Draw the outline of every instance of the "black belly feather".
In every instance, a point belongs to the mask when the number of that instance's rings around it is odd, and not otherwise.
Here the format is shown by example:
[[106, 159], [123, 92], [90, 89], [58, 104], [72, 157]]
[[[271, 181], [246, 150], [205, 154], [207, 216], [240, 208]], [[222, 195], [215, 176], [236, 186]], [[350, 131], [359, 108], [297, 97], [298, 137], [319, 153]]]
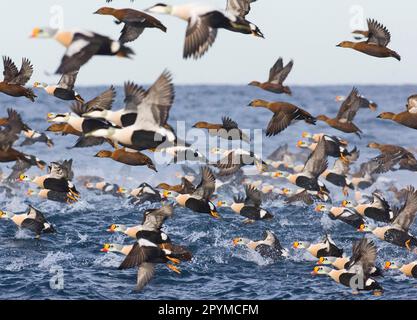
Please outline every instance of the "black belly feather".
[[185, 203], [185, 207], [186, 207], [195, 212], [202, 213], [206, 213], [210, 214], [211, 210], [211, 209], [209, 205], [206, 201], [193, 198], [189, 198]]
[[365, 209], [364, 214], [365, 216], [370, 218], [376, 221], [385, 222], [390, 222], [390, 213], [377, 208], [369, 207]]
[[386, 231], [384, 235], [384, 240], [391, 243], [401, 247], [406, 247], [406, 242], [410, 240], [410, 247], [417, 247], [417, 239], [412, 236], [406, 232], [404, 231], [393, 228], [391, 228]]
[[54, 91], [54, 96], [62, 100], [70, 101], [76, 99], [75, 93], [73, 90], [69, 90], [61, 88], [56, 88]]
[[296, 180], [296, 185], [300, 187], [301, 188], [312, 191], [320, 191], [320, 187], [316, 179], [311, 179], [307, 177], [303, 176], [299, 176]]
[[166, 138], [157, 133], [153, 132], [154, 131], [136, 130], [132, 135], [131, 139], [132, 143], [131, 148], [140, 151], [148, 149], [152, 149], [156, 148], [161, 144], [165, 142]]
[[137, 117], [137, 113], [126, 113], [121, 116], [121, 121], [122, 127], [127, 127], [135, 124]]
[[[330, 173], [326, 176], [326, 180], [333, 184], [334, 185], [341, 187], [343, 187], [348, 186], [346, 180], [346, 177], [342, 175], [339, 175], [334, 173]], [[352, 190], [352, 186], [349, 186], [351, 188]]]

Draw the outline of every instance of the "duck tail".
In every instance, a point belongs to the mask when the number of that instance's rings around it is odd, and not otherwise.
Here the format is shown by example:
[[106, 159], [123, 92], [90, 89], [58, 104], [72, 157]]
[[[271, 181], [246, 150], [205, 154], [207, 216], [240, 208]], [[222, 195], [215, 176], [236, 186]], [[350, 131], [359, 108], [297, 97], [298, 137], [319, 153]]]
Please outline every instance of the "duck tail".
[[393, 51], [391, 53], [392, 57], [393, 57], [399, 61], [401, 61], [401, 57], [397, 52]]
[[129, 58], [131, 58], [131, 56], [135, 55], [134, 51], [130, 48], [126, 46], [122, 45], [117, 54], [118, 57]]

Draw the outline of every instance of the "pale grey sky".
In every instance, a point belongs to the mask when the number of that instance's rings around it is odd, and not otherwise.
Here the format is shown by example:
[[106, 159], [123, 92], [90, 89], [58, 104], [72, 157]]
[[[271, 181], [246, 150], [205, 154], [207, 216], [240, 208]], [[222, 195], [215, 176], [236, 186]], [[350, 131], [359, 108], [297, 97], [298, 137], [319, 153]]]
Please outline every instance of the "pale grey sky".
[[[79, 73], [78, 85], [105, 84], [120, 84], [127, 80], [150, 84], [166, 67], [173, 72], [177, 84], [245, 84], [252, 80], [265, 80], [270, 67], [280, 55], [286, 63], [292, 57], [295, 61], [293, 72], [288, 79], [288, 84], [408, 84], [417, 83], [417, 55], [415, 17], [417, 6], [416, 1], [361, 0], [318, 0], [259, 0], [252, 5], [252, 11], [246, 18], [259, 26], [267, 39], [262, 39], [221, 30], [214, 45], [201, 60], [182, 60], [182, 52], [186, 23], [174, 17], [158, 15], [159, 19], [168, 27], [166, 34], [156, 29], [146, 30], [141, 37], [130, 45], [136, 52], [134, 60], [103, 57], [94, 57]], [[63, 9], [65, 29], [80, 28], [118, 38], [121, 27], [114, 24], [111, 17], [91, 14], [105, 4], [105, 0], [45, 0], [39, 1], [16, 0], [7, 2], [7, 9], [0, 12], [2, 55], [9, 55], [19, 64], [22, 56], [26, 56], [32, 60], [36, 69], [33, 80], [52, 82], [57, 80], [57, 76], [48, 76], [44, 73], [56, 71], [65, 49], [53, 40], [34, 40], [29, 38], [32, 28], [50, 25], [52, 15], [51, 10], [60, 5]], [[353, 40], [350, 34], [352, 22], [362, 14], [366, 17], [375, 18], [387, 26], [392, 33], [392, 41], [388, 46], [402, 55], [402, 60], [373, 58], [347, 49], [337, 48], [336, 44], [343, 40]], [[110, 5], [117, 8], [132, 7], [140, 10], [162, 1], [158, 0], [136, 0], [133, 4], [128, 0], [114, 0]], [[223, 9], [226, 2], [222, 0], [196, 1], [213, 4]], [[168, 5], [190, 2], [181, 0], [167, 0]]]

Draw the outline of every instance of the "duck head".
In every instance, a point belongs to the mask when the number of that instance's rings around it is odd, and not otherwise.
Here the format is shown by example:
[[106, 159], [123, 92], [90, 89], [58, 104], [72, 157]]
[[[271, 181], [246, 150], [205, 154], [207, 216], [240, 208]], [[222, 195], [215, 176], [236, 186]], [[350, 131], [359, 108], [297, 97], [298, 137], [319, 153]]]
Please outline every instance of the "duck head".
[[286, 178], [290, 176], [290, 173], [283, 171], [277, 171], [273, 173], [272, 172], [272, 177], [275, 178]]
[[319, 204], [315, 207], [315, 211], [318, 212], [328, 212], [329, 210], [329, 208], [324, 204]]
[[43, 82], [34, 82], [33, 87], [36, 88], [44, 88], [48, 87], [48, 84]]
[[324, 266], [315, 266], [311, 274], [314, 275], [325, 275], [331, 272], [332, 269], [328, 267]]
[[335, 257], [320, 257], [318, 261], [317, 262], [318, 265], [330, 265], [335, 262], [337, 258]]
[[234, 246], [241, 245], [245, 245], [249, 243], [250, 241], [249, 239], [240, 237], [238, 237], [233, 239], [233, 244]]
[[18, 179], [18, 181], [23, 182], [28, 182], [32, 181], [31, 177], [30, 179], [29, 176], [22, 174], [21, 174]]
[[348, 41], [343, 41], [337, 45], [337, 47], [348, 48], [353, 48], [355, 44], [354, 42]]
[[310, 133], [305, 131], [304, 132], [303, 131], [301, 135], [302, 137], [303, 138], [308, 139], [312, 139], [313, 137], [314, 136]]
[[375, 142], [372, 142], [368, 144], [367, 147], [370, 148], [376, 149], [377, 148], [381, 145]]
[[45, 39], [54, 37], [58, 31], [58, 29], [50, 28], [47, 27], [43, 28], [35, 27], [32, 31], [30, 38], [45, 38]]
[[403, 265], [402, 263], [398, 263], [394, 261], [386, 261], [384, 265], [384, 269], [386, 270], [393, 269], [400, 269]]
[[365, 233], [368, 232], [372, 232], [375, 228], [370, 226], [367, 224], [361, 224], [359, 228], [358, 227], [357, 231]]
[[112, 152], [110, 151], [104, 150], [102, 150], [98, 152], [94, 157], [105, 158], [111, 158], [112, 156]]
[[341, 204], [342, 207], [350, 208], [354, 207], [353, 203], [351, 202], [353, 201], [347, 200], [343, 200]]
[[326, 121], [330, 120], [328, 119], [330, 118], [325, 115], [320, 115], [316, 117], [317, 120], [326, 122]]
[[0, 219], [11, 219], [14, 215], [13, 213], [6, 211], [0, 210]]
[[113, 233], [118, 232], [123, 232], [128, 228], [125, 225], [113, 224], [107, 229], [107, 232]]
[[162, 3], [159, 3], [143, 11], [147, 12], [161, 14], [171, 14], [173, 8], [172, 7], [172, 6]]
[[47, 120], [48, 122], [61, 123], [66, 123], [69, 121], [70, 117], [70, 113], [57, 114], [55, 113], [48, 113], [47, 116]]
[[101, 7], [101, 8], [94, 12], [93, 14], [106, 15], [112, 15], [114, 13], [115, 9], [110, 7]]
[[308, 148], [309, 146], [309, 144], [302, 140], [299, 140], [296, 145], [298, 148]]
[[208, 204], [210, 208], [210, 213], [209, 211], [210, 216], [211, 216], [216, 219], [221, 219], [221, 217], [217, 211], [216, 207], [215, 206], [210, 200], [208, 203]]
[[251, 86], [260, 87], [261, 86], [261, 82], [257, 81], [252, 81], [247, 85]]
[[382, 119], [387, 119], [392, 120], [395, 116], [395, 114], [391, 112], [384, 112], [382, 113], [376, 117]]
[[119, 244], [107, 243], [105, 243], [100, 251], [105, 253], [112, 252], [120, 252], [122, 250], [123, 246], [124, 245]]
[[119, 187], [117, 191], [115, 192], [118, 194], [119, 194], [123, 195], [128, 193], [128, 190], [127, 189], [123, 187]]
[[338, 102], [342, 102], [346, 100], [346, 97], [342, 95], [339, 95], [335, 97], [335, 101]]
[[269, 103], [268, 101], [260, 99], [256, 99], [252, 101], [248, 104], [248, 106], [253, 107], [267, 107]]
[[311, 242], [301, 241], [295, 241], [293, 244], [293, 248], [296, 249], [305, 249], [309, 248], [311, 244], [309, 243]]

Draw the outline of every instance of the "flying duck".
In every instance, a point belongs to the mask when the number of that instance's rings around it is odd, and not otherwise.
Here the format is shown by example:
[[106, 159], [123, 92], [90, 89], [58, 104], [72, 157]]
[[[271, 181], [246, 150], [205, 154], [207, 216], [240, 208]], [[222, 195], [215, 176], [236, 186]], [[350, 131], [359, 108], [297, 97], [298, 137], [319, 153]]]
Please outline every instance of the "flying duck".
[[401, 247], [406, 247], [409, 251], [417, 246], [417, 239], [409, 233], [409, 227], [414, 222], [417, 211], [417, 191], [415, 191], [414, 187], [409, 186], [407, 189], [407, 197], [405, 203], [402, 208], [398, 208], [394, 209], [394, 215], [396, 218], [388, 225], [381, 227], [375, 227], [364, 224], [359, 227], [358, 231], [363, 232], [371, 232], [380, 239]]
[[347, 150], [348, 142], [336, 136], [331, 136], [323, 133], [315, 134], [313, 135], [307, 132], [303, 132], [302, 137], [313, 141], [314, 143], [308, 144], [301, 140], [296, 145], [301, 148], [308, 148], [313, 152], [316, 147], [318, 142], [323, 138], [326, 144], [326, 152], [328, 156], [336, 158], [341, 158], [343, 159], [351, 153]]
[[[376, 103], [371, 100], [370, 100], [362, 95], [359, 95], [360, 104], [359, 108], [362, 109], [369, 109], [372, 111], [376, 111], [376, 110], [378, 107], [377, 103]], [[342, 102], [346, 100], [346, 97], [341, 95], [337, 96], [336, 97], [336, 102]]]
[[0, 92], [10, 96], [17, 97], [25, 97], [34, 102], [36, 97], [37, 97], [31, 89], [23, 87], [30, 79], [33, 73], [33, 67], [31, 63], [28, 59], [24, 58], [22, 60], [22, 66], [19, 72], [17, 68], [13, 61], [8, 57], [4, 56], [3, 58], [4, 72], [3, 70], [4, 79], [0, 83]]
[[326, 145], [324, 139], [321, 139], [315, 149], [310, 155], [303, 168], [301, 172], [292, 174], [282, 171], [277, 171], [275, 174], [276, 177], [283, 177], [293, 184], [298, 186], [301, 188], [312, 191], [323, 192], [329, 194], [329, 192], [325, 185], [320, 181], [318, 179], [323, 172], [327, 169], [328, 164], [327, 160]]
[[16, 111], [12, 109], [8, 109], [8, 118], [4, 123], [4, 128], [0, 130], [0, 162], [9, 162], [21, 160], [26, 165], [25, 168], [26, 170], [32, 166], [38, 166], [42, 171], [46, 165], [46, 163], [34, 156], [25, 154], [13, 148], [13, 144], [19, 139], [19, 134], [27, 128], [22, 121], [21, 117]]
[[138, 106], [147, 95], [151, 94], [155, 94], [159, 88], [153, 88], [154, 92], [147, 91], [143, 88], [134, 83], [129, 81], [130, 82], [125, 82], [124, 87], [125, 97], [124, 101], [125, 105], [123, 109], [115, 111], [110, 110], [110, 108], [105, 108], [101, 110], [96, 108], [92, 109], [86, 113], [85, 112], [82, 116], [86, 118], [96, 118], [106, 120], [118, 126], [123, 127], [127, 127], [135, 124], [137, 118]]
[[216, 124], [200, 121], [194, 124], [192, 128], [207, 129], [211, 136], [217, 136], [227, 140], [241, 140], [247, 142], [251, 142], [248, 136], [243, 133], [241, 129], [239, 129], [238, 124], [229, 117], [222, 117], [222, 124]]
[[234, 174], [243, 167], [247, 165], [255, 165], [261, 170], [259, 171], [264, 171], [267, 165], [261, 158], [252, 151], [249, 151], [241, 149], [226, 150], [218, 149], [213, 149], [212, 152], [216, 154], [219, 153], [223, 153], [224, 157], [219, 160], [214, 166], [220, 169], [219, 176], [228, 176]]
[[372, 271], [375, 270], [377, 251], [375, 244], [364, 237], [362, 239], [354, 243], [352, 249], [352, 256], [346, 268], [337, 270], [336, 269], [332, 269], [326, 266], [316, 266], [312, 273], [313, 275], [324, 274], [329, 276], [336, 282], [351, 288], [354, 292], [363, 291], [373, 291], [373, 294], [378, 296], [382, 294], [383, 289], [378, 282], [371, 278]]
[[230, 207], [234, 212], [246, 218], [244, 222], [247, 223], [252, 223], [258, 220], [269, 220], [273, 218], [273, 215], [265, 209], [261, 208], [262, 202], [262, 193], [255, 187], [251, 185], [246, 185], [245, 188], [246, 198], [234, 197], [234, 203]]
[[353, 205], [352, 202], [345, 200], [341, 203], [343, 207], [348, 207], [353, 208], [356, 212], [365, 217], [370, 218], [376, 221], [384, 222], [389, 223], [395, 218], [394, 213], [391, 209], [390, 205], [380, 193], [374, 192], [372, 194], [372, 199], [371, 203], [367, 203], [359, 204], [356, 206]]
[[176, 198], [177, 203], [181, 206], [186, 207], [193, 211], [200, 213], [206, 213], [217, 219], [221, 218], [220, 217], [214, 204], [210, 200], [211, 197], [215, 190], [216, 179], [212, 171], [208, 166], [204, 166], [201, 170], [201, 181], [194, 192], [190, 194], [179, 194]]
[[286, 195], [285, 203], [288, 204], [292, 204], [294, 203], [301, 202], [307, 205], [312, 205], [316, 202], [320, 201], [321, 202], [327, 202], [331, 200], [328, 194], [324, 192], [311, 191], [303, 189], [300, 189], [293, 193], [288, 192], [284, 192], [285, 197]]
[[94, 156], [100, 158], [109, 158], [115, 161], [131, 166], [146, 166], [153, 171], [157, 172], [156, 168], [153, 162], [149, 157], [142, 153], [135, 150], [130, 150], [126, 148], [118, 148], [113, 151], [103, 150], [100, 151]]
[[277, 236], [270, 230], [266, 230], [264, 233], [264, 239], [256, 241], [251, 240], [247, 238], [239, 237], [233, 239], [233, 243], [236, 247], [236, 245], [243, 245], [250, 249], [255, 251], [259, 253], [263, 257], [268, 258], [277, 259], [281, 257], [286, 257], [290, 254], [287, 249], [283, 248]]
[[38, 142], [43, 143], [45, 143], [51, 149], [54, 145], [53, 140], [47, 136], [44, 132], [39, 132], [29, 128], [25, 130], [23, 130], [23, 134], [25, 137], [24, 141], [21, 142], [20, 146], [25, 146], [32, 145]]
[[326, 234], [322, 241], [318, 243], [314, 244], [304, 241], [297, 241], [292, 244], [295, 249], [304, 249], [308, 251], [312, 255], [317, 258], [330, 256], [333, 257], [343, 257], [343, 249], [338, 248], [330, 236]]
[[61, 30], [49, 28], [34, 28], [31, 37], [34, 38], [53, 38], [65, 47], [67, 48], [67, 50], [61, 61], [61, 63], [56, 72], [58, 74], [66, 74], [77, 71], [95, 55], [114, 56], [129, 58], [134, 54], [133, 50], [118, 41], [113, 40], [108, 37], [90, 31], [80, 30], [75, 31], [65, 30]]
[[25, 175], [21, 175], [19, 180], [22, 182], [26, 181], [27, 182], [31, 182], [37, 185], [40, 189], [44, 189], [68, 194], [68, 198], [75, 198], [72, 200], [76, 200], [80, 197], [80, 193], [77, 190], [75, 186], [66, 176], [57, 174], [56, 172], [50, 172], [49, 174], [42, 176], [38, 176], [31, 178]]
[[105, 181], [101, 181], [101, 182], [94, 183], [88, 182], [84, 185], [86, 189], [91, 190], [96, 190], [103, 194], [107, 194], [112, 195], [116, 197], [122, 197], [127, 191], [127, 190], [117, 184], [110, 183]]
[[321, 115], [317, 116], [317, 120], [322, 121], [326, 123], [333, 128], [340, 131], [347, 133], [353, 133], [360, 137], [362, 132], [353, 122], [353, 120], [360, 106], [360, 102], [358, 90], [354, 87], [346, 100], [342, 104], [336, 117], [337, 118], [330, 118], [325, 115]]
[[42, 233], [54, 233], [55, 231], [54, 227], [49, 223], [41, 212], [30, 205], [25, 213], [17, 214], [11, 212], [0, 210], [0, 219], [6, 219], [11, 220], [20, 228], [28, 229], [35, 233], [37, 239], [39, 239]]
[[124, 23], [119, 40], [121, 43], [125, 43], [133, 41], [137, 39], [143, 32], [147, 28], [157, 28], [165, 32], [167, 31], [167, 28], [157, 19], [143, 12], [137, 10], [131, 9], [118, 9], [107, 7], [102, 7], [93, 14], [106, 15], [110, 15], [117, 19], [114, 23], [119, 24]]
[[352, 209], [347, 207], [330, 207], [324, 204], [318, 204], [315, 209], [316, 212], [323, 212], [323, 213], [327, 212], [330, 219], [335, 220], [339, 220], [357, 229], [366, 222], [365, 221], [362, 216]]
[[380, 58], [392, 57], [400, 61], [401, 57], [398, 53], [386, 47], [391, 40], [391, 35], [387, 28], [377, 21], [373, 19], [367, 19], [368, 31], [362, 31], [358, 30], [353, 32], [355, 34], [360, 34], [368, 40], [359, 42], [344, 41], [337, 45], [339, 47], [346, 48], [350, 48], [357, 51], [364, 53], [368, 55]]
[[399, 169], [414, 171], [417, 171], [417, 161], [415, 157], [411, 152], [404, 148], [396, 145], [385, 144], [381, 144], [374, 142], [372, 142], [367, 145], [370, 148], [377, 149], [385, 156], [389, 157], [393, 161], [389, 161], [389, 163], [392, 167], [389, 169], [393, 170], [393, 166], [399, 163]]
[[405, 275], [409, 277], [416, 278], [417, 278], [417, 261], [414, 261], [407, 264], [403, 264], [399, 262], [391, 261], [386, 261], [385, 264], [384, 269], [386, 270], [393, 269], [397, 269]]
[[146, 202], [154, 203], [157, 202], [161, 202], [162, 198], [160, 192], [148, 184], [146, 183], [141, 183], [138, 188], [134, 189], [130, 192], [130, 202], [135, 205], [140, 205]]
[[267, 82], [262, 83], [258, 81], [253, 81], [248, 84], [251, 86], [255, 86], [267, 91], [278, 94], [285, 93], [289, 95], [293, 94], [288, 86], [284, 86], [283, 83], [286, 79], [291, 71], [293, 67], [293, 60], [291, 60], [284, 68], [283, 63], [283, 59], [280, 57], [276, 62], [272, 68], [270, 69], [269, 78]]
[[195, 187], [186, 177], [182, 177], [181, 180], [181, 184], [172, 186], [166, 183], [162, 183], [158, 184], [157, 188], [178, 193], [179, 194], [191, 194], [195, 191]]
[[213, 44], [216, 38], [218, 29], [220, 28], [235, 32], [246, 34], [251, 34], [257, 37], [263, 37], [263, 35], [257, 26], [245, 19], [245, 13], [241, 11], [235, 12], [234, 6], [228, 6], [229, 11], [218, 10], [209, 6], [196, 4], [170, 5], [159, 3], [144, 11], [155, 13], [172, 15], [188, 22], [183, 53], [183, 59], [191, 58], [197, 59], [203, 56]]
[[33, 86], [36, 88], [43, 88], [48, 95], [54, 96], [59, 99], [68, 101], [75, 100], [84, 103], [84, 99], [74, 90], [74, 86], [78, 75], [79, 70], [77, 70], [69, 73], [63, 74], [57, 85], [49, 85], [46, 83], [39, 82], [35, 82]]
[[147, 92], [146, 97], [141, 101], [137, 107], [137, 118], [133, 125], [121, 128], [117, 128], [111, 127], [90, 132], [85, 136], [101, 137], [105, 137], [126, 147], [140, 151], [148, 149], [155, 149], [162, 144], [167, 145], [173, 144], [177, 139], [173, 129], [167, 123], [169, 112], [174, 100], [174, 88], [171, 75], [168, 71], [164, 71], [158, 79]]
[[267, 127], [266, 132], [267, 137], [274, 136], [284, 130], [295, 121], [303, 120], [308, 124], [315, 125], [316, 119], [311, 114], [304, 110], [292, 104], [285, 102], [270, 102], [260, 99], [256, 99], [251, 102], [248, 106], [255, 107], [260, 107], [265, 108], [269, 110], [274, 113], [274, 114]]
[[163, 263], [171, 270], [179, 274], [181, 271], [174, 264], [179, 264], [180, 262], [177, 255], [167, 249], [161, 249], [156, 244], [144, 239], [139, 239], [133, 246], [131, 250], [119, 267], [118, 269], [122, 270], [130, 268], [138, 267], [137, 283], [135, 290], [138, 291], [142, 290], [149, 282], [153, 278], [155, 264]]

